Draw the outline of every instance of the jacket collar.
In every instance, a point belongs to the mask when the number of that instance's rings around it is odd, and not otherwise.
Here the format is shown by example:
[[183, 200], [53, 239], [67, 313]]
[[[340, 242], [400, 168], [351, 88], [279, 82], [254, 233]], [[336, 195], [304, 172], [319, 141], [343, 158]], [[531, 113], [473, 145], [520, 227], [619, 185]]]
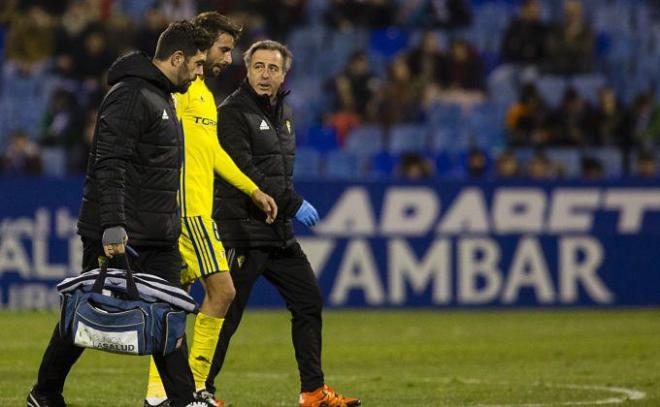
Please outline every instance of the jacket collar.
[[[262, 110], [270, 109], [271, 104], [269, 96], [263, 95], [258, 95], [251, 86], [246, 78], [241, 84], [241, 88], [253, 99]], [[280, 89], [276, 96], [276, 106], [282, 105], [284, 98], [290, 94], [290, 90], [284, 90]]]

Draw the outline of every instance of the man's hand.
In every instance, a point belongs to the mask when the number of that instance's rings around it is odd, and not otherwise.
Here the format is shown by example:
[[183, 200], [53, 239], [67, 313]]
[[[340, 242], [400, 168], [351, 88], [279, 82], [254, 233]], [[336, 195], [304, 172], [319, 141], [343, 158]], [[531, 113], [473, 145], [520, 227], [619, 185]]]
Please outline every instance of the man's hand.
[[320, 219], [317, 210], [308, 202], [305, 199], [295, 215], [296, 219], [302, 223], [306, 226], [310, 227], [316, 225]]
[[124, 227], [120, 226], [116, 226], [105, 229], [102, 237], [102, 241], [103, 247], [105, 254], [108, 258], [112, 258], [116, 254], [123, 254], [125, 251], [126, 245], [128, 241], [128, 237]]
[[278, 209], [277, 205], [275, 201], [272, 197], [258, 189], [252, 193], [251, 198], [254, 204], [258, 206], [267, 216], [266, 221], [268, 224], [272, 224], [277, 216]]

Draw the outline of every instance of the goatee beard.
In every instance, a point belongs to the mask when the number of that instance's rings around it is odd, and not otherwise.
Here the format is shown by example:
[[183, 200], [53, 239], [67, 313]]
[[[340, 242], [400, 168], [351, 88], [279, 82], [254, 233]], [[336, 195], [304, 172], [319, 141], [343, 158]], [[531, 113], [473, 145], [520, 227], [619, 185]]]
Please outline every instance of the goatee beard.
[[187, 82], [185, 83], [180, 85], [174, 86], [174, 92], [183, 94], [187, 92], [191, 83], [192, 82]]

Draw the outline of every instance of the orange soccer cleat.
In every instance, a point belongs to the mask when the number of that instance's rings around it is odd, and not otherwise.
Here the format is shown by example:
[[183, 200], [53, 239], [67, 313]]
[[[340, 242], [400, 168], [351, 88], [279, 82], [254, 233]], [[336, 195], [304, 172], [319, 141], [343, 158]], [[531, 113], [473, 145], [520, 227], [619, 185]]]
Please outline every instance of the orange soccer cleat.
[[360, 406], [361, 402], [359, 399], [350, 397], [345, 397], [340, 394], [336, 393], [333, 389], [326, 385], [323, 386], [311, 392], [304, 392], [300, 394], [299, 403], [299, 407], [349, 407]]

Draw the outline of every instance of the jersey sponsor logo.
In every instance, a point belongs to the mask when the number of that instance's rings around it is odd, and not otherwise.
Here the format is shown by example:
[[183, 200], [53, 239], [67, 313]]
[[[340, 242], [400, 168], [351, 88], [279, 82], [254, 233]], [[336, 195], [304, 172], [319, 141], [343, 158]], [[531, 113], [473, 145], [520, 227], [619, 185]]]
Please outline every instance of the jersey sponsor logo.
[[166, 109], [164, 109], [162, 115], [162, 120], [168, 120], [169, 118], [168, 113], [167, 115]]
[[259, 127], [260, 130], [269, 130], [270, 128], [267, 123], [263, 118]]
[[217, 124], [217, 122], [211, 119], [206, 118], [199, 116], [193, 116], [194, 120], [195, 120], [195, 124], [200, 124], [205, 125], [216, 126]]

